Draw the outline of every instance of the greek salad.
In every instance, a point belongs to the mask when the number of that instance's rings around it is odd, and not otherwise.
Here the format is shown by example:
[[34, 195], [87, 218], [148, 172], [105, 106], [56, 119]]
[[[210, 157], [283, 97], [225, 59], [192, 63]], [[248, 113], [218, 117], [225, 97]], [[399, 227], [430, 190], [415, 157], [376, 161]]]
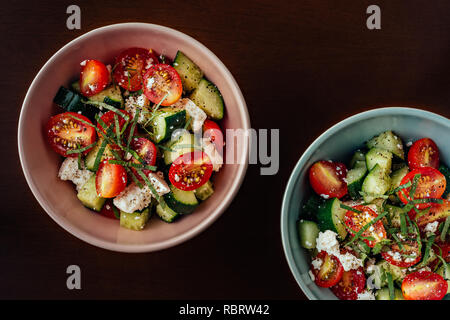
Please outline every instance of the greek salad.
[[320, 287], [329, 288], [340, 300], [442, 300], [449, 293], [450, 270], [450, 169], [440, 160], [438, 147], [432, 139], [428, 138], [407, 142], [405, 147], [400, 137], [391, 131], [386, 131], [366, 142], [363, 149], [356, 150], [347, 165], [338, 161], [324, 160], [314, 163], [309, 170], [309, 181], [313, 192], [302, 207], [298, 223], [300, 244], [311, 253], [310, 278]]
[[203, 71], [183, 52], [178, 51], [172, 63], [165, 55], [159, 55], [150, 49], [132, 47], [120, 52], [111, 66], [100, 61], [88, 59], [80, 63], [81, 71], [78, 78], [68, 88], [61, 86], [52, 101], [61, 108], [61, 113], [50, 118], [45, 129], [48, 143], [53, 150], [64, 158], [58, 173], [59, 179], [71, 181], [75, 185], [78, 198], [84, 206], [107, 217], [119, 220], [120, 226], [134, 230], [143, 230], [154, 211], [164, 221], [169, 223], [184, 215], [193, 213], [201, 201], [207, 200], [214, 192], [212, 174], [220, 170], [223, 164], [222, 151], [224, 144], [223, 135], [218, 123], [224, 116], [224, 102], [218, 88], [204, 77]]

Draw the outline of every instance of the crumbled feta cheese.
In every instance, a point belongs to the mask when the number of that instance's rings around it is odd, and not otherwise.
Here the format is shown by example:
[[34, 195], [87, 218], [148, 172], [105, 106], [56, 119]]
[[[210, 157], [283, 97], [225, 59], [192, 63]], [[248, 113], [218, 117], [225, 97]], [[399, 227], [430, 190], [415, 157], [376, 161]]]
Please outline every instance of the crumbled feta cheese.
[[367, 290], [363, 291], [363, 292], [358, 294], [357, 299], [358, 300], [375, 300], [375, 297], [372, 291]]
[[150, 90], [151, 90], [155, 81], [153, 77], [149, 78], [148, 77], [146, 84], [147, 89]]
[[213, 170], [217, 172], [219, 171], [223, 164], [223, 159], [219, 152], [217, 150], [214, 144], [207, 138], [203, 138], [202, 140], [203, 144], [203, 151], [207, 154], [210, 159], [212, 164], [213, 164]]
[[148, 177], [151, 183], [155, 189], [159, 196], [160, 195], [161, 196], [170, 192], [170, 189], [168, 185], [164, 179], [160, 174], [151, 172], [148, 175]]
[[82, 171], [78, 167], [78, 162], [77, 158], [71, 157], [67, 157], [63, 162], [61, 166], [59, 171], [58, 176], [61, 180], [68, 180], [73, 182], [76, 186], [78, 192], [81, 188], [93, 174], [91, 171], [84, 169], [84, 164], [82, 161]]
[[413, 144], [410, 140], [409, 142], [406, 143], [406, 146], [409, 147]]
[[136, 121], [140, 124], [144, 124], [147, 120], [148, 111], [147, 108], [149, 102], [145, 95], [143, 94], [137, 97], [134, 96], [130, 96], [126, 99], [125, 104], [125, 111], [127, 111], [133, 118], [136, 114], [137, 108], [140, 107], [141, 109], [138, 120]]
[[200, 131], [202, 128], [204, 122], [207, 118], [207, 116], [205, 112], [194, 103], [194, 102], [187, 98], [183, 98], [176, 102], [173, 106], [179, 108], [184, 108], [189, 116], [192, 118], [192, 128], [194, 132]]
[[88, 60], [85, 60], [81, 62], [80, 65], [81, 66], [85, 66], [87, 61]]
[[316, 258], [318, 259], [315, 259], [311, 262], [313, 267], [315, 267], [313, 268], [319, 270], [323, 263], [322, 259]]
[[150, 189], [147, 185], [144, 185], [142, 189], [137, 185], [134, 182], [129, 185], [116, 197], [113, 200], [114, 205], [121, 210], [125, 212], [130, 213], [141, 210], [145, 208], [150, 204], [152, 197], [152, 193]]
[[340, 252], [339, 243], [336, 237], [337, 235], [336, 233], [330, 230], [326, 230], [325, 232], [319, 232], [319, 236], [316, 240], [316, 247], [319, 252], [324, 251], [331, 255], [333, 255], [337, 257], [341, 263], [345, 271], [348, 271], [352, 269], [356, 269], [363, 266], [362, 261], [349, 252], [342, 254]]
[[324, 194], [320, 194], [321, 197], [325, 199], [329, 199], [329, 195]]
[[429, 223], [427, 224], [424, 229], [425, 232], [435, 233], [439, 224], [439, 222], [437, 221], [433, 221], [435, 222]]

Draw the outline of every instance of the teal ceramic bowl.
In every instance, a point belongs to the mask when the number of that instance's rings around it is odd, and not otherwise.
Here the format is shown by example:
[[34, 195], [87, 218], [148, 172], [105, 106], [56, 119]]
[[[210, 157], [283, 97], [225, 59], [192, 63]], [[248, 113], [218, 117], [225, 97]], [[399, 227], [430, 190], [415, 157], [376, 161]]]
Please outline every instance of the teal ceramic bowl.
[[312, 300], [333, 300], [337, 299], [330, 290], [316, 286], [309, 276], [310, 257], [307, 251], [300, 246], [297, 228], [297, 222], [304, 199], [312, 192], [308, 179], [308, 170], [313, 163], [322, 159], [326, 160], [330, 159], [342, 161], [348, 161], [353, 152], [360, 147], [370, 138], [386, 130], [392, 130], [402, 138], [404, 143], [426, 137], [432, 138], [440, 148], [440, 159], [445, 163], [450, 164], [450, 120], [442, 116], [419, 109], [394, 107], [380, 108], [357, 114], [342, 121], [330, 128], [315, 140], [304, 153], [296, 165], [291, 175], [286, 188], [282, 203], [281, 226], [282, 242], [285, 254], [291, 271], [298, 284], [308, 298]]

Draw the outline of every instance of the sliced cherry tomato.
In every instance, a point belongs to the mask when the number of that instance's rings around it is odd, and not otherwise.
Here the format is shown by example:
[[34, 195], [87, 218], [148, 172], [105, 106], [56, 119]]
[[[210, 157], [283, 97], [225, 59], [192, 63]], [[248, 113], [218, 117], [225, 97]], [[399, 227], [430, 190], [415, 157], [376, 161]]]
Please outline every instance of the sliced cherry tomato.
[[114, 206], [112, 199], [107, 199], [100, 212], [99, 213], [104, 216], [113, 219], [120, 219], [120, 213], [119, 209]]
[[449, 215], [450, 217], [450, 201], [448, 200], [443, 200], [443, 204], [433, 204], [428, 213], [422, 215], [416, 219], [419, 227], [423, 227], [430, 223], [437, 221], [441, 221], [445, 220]]
[[[350, 210], [346, 212], [345, 219], [345, 223], [350, 230], [354, 231], [353, 235], [360, 231], [363, 227], [374, 219], [379, 215], [367, 206], [359, 205], [354, 207], [354, 209], [359, 211], [362, 213], [358, 213]], [[370, 247], [374, 247], [377, 243], [386, 238], [386, 232], [383, 224], [381, 220], [379, 220], [373, 224], [362, 233], [362, 237], [369, 237], [374, 238], [374, 240], [364, 239], [364, 242]]]
[[326, 251], [321, 251], [313, 261], [315, 260], [321, 263], [319, 268], [317, 268], [313, 265], [311, 265], [311, 270], [315, 278], [315, 282], [318, 286], [327, 288], [335, 285], [341, 280], [344, 270], [342, 265], [337, 257], [333, 255], [329, 255]]
[[223, 134], [219, 126], [216, 122], [208, 119], [204, 121], [203, 128], [203, 136], [211, 141], [215, 146], [217, 150], [222, 151], [224, 143], [223, 142]]
[[439, 150], [435, 142], [429, 138], [424, 138], [415, 142], [411, 147], [408, 153], [408, 162], [410, 169], [416, 169], [424, 167], [432, 167], [437, 169], [439, 166]]
[[[420, 175], [414, 195], [414, 199], [411, 199], [409, 195], [411, 187], [405, 188], [399, 191], [398, 195], [401, 201], [406, 204], [411, 200], [433, 198], [440, 198], [443, 194], [446, 188], [446, 180], [444, 175], [437, 170], [431, 167], [426, 167], [422, 168], [416, 169], [408, 173], [401, 181], [401, 185], [407, 184], [409, 182], [413, 183], [415, 175]], [[424, 209], [431, 206], [433, 203], [421, 203], [415, 205], [419, 209]]]
[[[96, 139], [96, 133], [94, 128], [72, 117], [75, 117], [84, 121], [91, 123], [89, 119], [80, 114], [72, 112], [65, 112], [51, 117], [46, 127], [47, 139], [48, 142], [55, 152], [65, 157], [76, 157], [77, 153], [67, 154], [67, 151], [86, 147], [94, 143]], [[88, 149], [82, 153], [86, 154], [92, 149]]]
[[[145, 165], [154, 166], [156, 162], [157, 154], [157, 149], [155, 145], [149, 140], [140, 136], [139, 138], [133, 138], [131, 141], [130, 147], [135, 151], [143, 161]], [[136, 177], [141, 181], [143, 181], [143, 179], [137, 172], [136, 168], [131, 168]], [[140, 161], [132, 157], [130, 161], [138, 164], [142, 164]], [[152, 170], [146, 169], [141, 169], [146, 176]]]
[[410, 274], [405, 277], [402, 283], [402, 291], [403, 295], [406, 300], [441, 300], [447, 294], [448, 284], [443, 277], [437, 274], [430, 271], [418, 271]]
[[116, 58], [113, 76], [116, 82], [123, 88], [130, 91], [136, 91], [142, 89], [143, 79], [143, 75], [152, 65], [160, 63], [157, 56], [152, 49], [149, 50], [141, 48], [130, 48], [121, 52], [120, 55]]
[[89, 97], [94, 95], [105, 89], [108, 84], [109, 80], [109, 72], [105, 65], [101, 62], [96, 60], [86, 60], [81, 63], [82, 67], [81, 70], [79, 83], [81, 92], [84, 96]]
[[389, 263], [395, 266], [404, 268], [412, 266], [418, 263], [421, 259], [421, 252], [419, 246], [417, 242], [412, 240], [401, 240], [401, 249], [397, 242], [394, 242], [389, 248], [382, 251], [381, 254], [384, 259]]
[[125, 188], [127, 184], [127, 176], [126, 171], [123, 166], [116, 164], [112, 164], [108, 162], [108, 158], [100, 163], [100, 165], [96, 175], [96, 187], [97, 195], [104, 198], [112, 198], [120, 194]]
[[327, 197], [332, 197], [341, 198], [347, 194], [347, 185], [344, 180], [347, 173], [347, 169], [345, 165], [341, 163], [337, 163], [330, 161], [322, 161], [317, 162], [310, 168], [309, 175], [310, 182], [313, 189], [317, 194]]
[[184, 154], [178, 157], [172, 164], [169, 171], [169, 180], [176, 188], [187, 191], [194, 190], [198, 188], [207, 182], [211, 176], [213, 168], [211, 161], [206, 153], [199, 151], [192, 151]]
[[359, 294], [363, 292], [365, 288], [366, 283], [366, 279], [363, 268], [359, 267], [358, 269], [353, 269], [348, 271], [344, 271], [341, 280], [334, 286], [330, 288], [333, 293], [341, 300], [357, 300]]
[[166, 96], [165, 100], [160, 104], [163, 106], [169, 106], [171, 105], [180, 99], [183, 90], [180, 76], [174, 68], [166, 64], [156, 64], [149, 68], [147, 72], [145, 73], [143, 82], [144, 94], [152, 103], [158, 104]]

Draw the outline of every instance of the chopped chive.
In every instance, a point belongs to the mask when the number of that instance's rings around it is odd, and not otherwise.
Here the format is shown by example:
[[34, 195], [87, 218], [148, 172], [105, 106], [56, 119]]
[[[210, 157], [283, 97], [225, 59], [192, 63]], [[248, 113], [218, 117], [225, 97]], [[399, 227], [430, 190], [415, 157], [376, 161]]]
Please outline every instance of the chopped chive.
[[127, 143], [127, 148], [131, 147], [130, 146], [131, 141], [134, 130], [135, 130], [136, 124], [138, 120], [140, 112], [140, 108], [137, 108], [136, 111], [135, 115], [132, 121], [132, 124], [130, 132]]
[[435, 198], [423, 198], [421, 199], [417, 199], [410, 201], [410, 202], [414, 204], [429, 203], [443, 204], [443, 199]]
[[393, 190], [391, 193], [392, 194], [399, 192], [401, 190], [411, 187], [412, 184], [411, 181], [409, 181], [405, 184], [401, 185]]
[[145, 169], [154, 171], [158, 170], [156, 166], [152, 166], [134, 163], [120, 160], [116, 160], [112, 159], [107, 161], [112, 164], [116, 164], [124, 166], [136, 168], [141, 169]]
[[416, 174], [413, 178], [412, 186], [411, 187], [409, 194], [410, 199], [414, 199], [414, 196], [417, 188], [418, 182], [421, 176], [421, 174]]
[[119, 120], [117, 114], [114, 114], [115, 127], [117, 142], [118, 145], [120, 145], [121, 138], [120, 129]]
[[387, 274], [388, 286], [389, 292], [389, 296], [390, 300], [394, 300], [395, 298], [394, 287], [392, 275], [389, 271]]
[[355, 235], [347, 244], [348, 245], [349, 245], [361, 237], [362, 233], [365, 231], [372, 225], [383, 218], [387, 213], [387, 211], [385, 211], [377, 216], [377, 217], [373, 219], [361, 228]]
[[345, 210], [351, 211], [356, 213], [360, 213], [359, 214], [363, 212], [361, 211], [360, 211], [351, 207], [341, 203], [340, 206], [343, 209], [347, 209]]
[[189, 126], [192, 120], [192, 119], [190, 116], [184, 127], [184, 128], [186, 131]]
[[425, 249], [423, 259], [424, 260], [421, 260], [426, 262], [430, 254], [430, 250], [435, 239], [435, 235], [431, 235], [427, 240]]
[[[83, 153], [79, 152], [81, 153], [78, 153], [77, 157], [78, 169], [81, 170], [83, 169], [82, 166], [81, 160], [82, 162], [81, 154]], [[77, 146], [79, 147], [78, 143]]]
[[116, 218], [120, 220], [120, 213], [118, 209], [113, 205], [112, 207], [113, 211], [114, 214]]
[[444, 242], [446, 238], [446, 236], [450, 226], [450, 216], [446, 218], [443, 229], [440, 236], [441, 241]]
[[96, 172], [98, 170], [100, 162], [104, 152], [107, 145], [107, 140], [103, 138], [102, 143], [99, 149], [95, 159], [93, 169]]
[[80, 148], [72, 150], [68, 150], [67, 153], [67, 154], [82, 153], [87, 150], [88, 150], [93, 147], [98, 143], [96, 142], [93, 143], [85, 147]]
[[174, 152], [174, 150], [170, 148], [163, 145], [157, 145], [157, 147], [170, 152]]
[[401, 233], [403, 236], [406, 236], [407, 232], [406, 220], [405, 213], [400, 213], [400, 225], [401, 223], [400, 227]]

